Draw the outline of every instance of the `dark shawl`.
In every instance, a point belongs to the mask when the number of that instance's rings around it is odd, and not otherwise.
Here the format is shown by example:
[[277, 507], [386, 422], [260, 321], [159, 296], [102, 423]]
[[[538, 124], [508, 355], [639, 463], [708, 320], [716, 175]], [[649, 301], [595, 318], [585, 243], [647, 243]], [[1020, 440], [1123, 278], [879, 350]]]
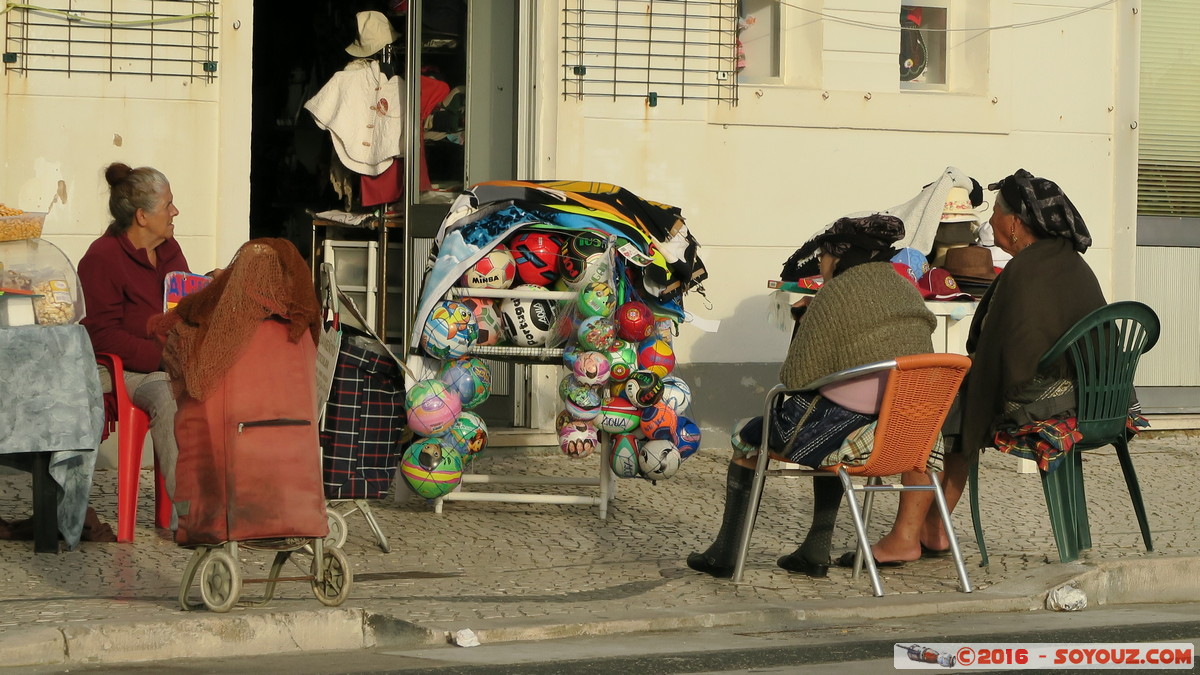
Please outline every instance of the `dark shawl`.
[[[962, 386], [962, 450], [968, 452], [992, 445], [991, 436], [994, 428], [1002, 419], [1005, 401], [1015, 398], [1034, 377], [1039, 359], [1071, 326], [1088, 313], [1106, 303], [1095, 275], [1074, 248], [1071, 239], [1054, 237], [1036, 241], [1013, 257], [982, 298], [973, 319], [966, 346], [974, 362]], [[1067, 375], [1064, 362], [1057, 376]]]
[[879, 213], [864, 216], [839, 218], [828, 229], [811, 238], [786, 261], [780, 278], [788, 282], [819, 273], [818, 259], [821, 253], [828, 253], [839, 258], [834, 276], [860, 264], [871, 262], [889, 261], [897, 252], [891, 245], [905, 236], [904, 223], [897, 217]]

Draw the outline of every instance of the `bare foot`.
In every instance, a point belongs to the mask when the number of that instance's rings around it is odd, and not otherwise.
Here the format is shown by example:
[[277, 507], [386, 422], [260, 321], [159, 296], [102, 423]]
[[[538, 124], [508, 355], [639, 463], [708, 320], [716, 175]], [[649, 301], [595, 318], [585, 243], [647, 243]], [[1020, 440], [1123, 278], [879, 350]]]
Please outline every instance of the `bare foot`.
[[877, 561], [883, 563], [894, 561], [914, 561], [921, 557], [920, 541], [906, 541], [890, 532], [871, 547]]
[[927, 550], [940, 551], [951, 548], [949, 538], [946, 534], [940, 516], [931, 521], [927, 519], [923, 525], [920, 537], [920, 545], [924, 546]]

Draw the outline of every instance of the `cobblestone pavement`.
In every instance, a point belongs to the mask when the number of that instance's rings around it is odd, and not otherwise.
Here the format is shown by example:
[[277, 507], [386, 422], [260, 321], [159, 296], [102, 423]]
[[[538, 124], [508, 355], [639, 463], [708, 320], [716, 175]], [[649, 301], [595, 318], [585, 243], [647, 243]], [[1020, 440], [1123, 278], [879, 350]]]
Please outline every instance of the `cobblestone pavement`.
[[[692, 572], [683, 563], [688, 552], [706, 547], [721, 518], [727, 450], [707, 449], [688, 460], [674, 478], [654, 484], [639, 480], [622, 480], [605, 521], [594, 506], [449, 501], [440, 515], [401, 485], [399, 498], [371, 502], [374, 512], [391, 543], [391, 553], [383, 553], [360, 514], [348, 515], [349, 538], [344, 548], [356, 578], [346, 605], [439, 629], [499, 623], [541, 625], [667, 613], [697, 613], [767, 606], [804, 607], [807, 602], [870, 597], [869, 581], [836, 568], [823, 580], [788, 574], [774, 566], [775, 557], [793, 549], [810, 519], [807, 479], [770, 479], [750, 554], [746, 583], [736, 584]], [[0, 541], [0, 641], [29, 626], [65, 627], [102, 621], [165, 622], [206, 612], [183, 613], [175, 599], [189, 552], [152, 527], [149, 471], [143, 474], [137, 538], [133, 544], [83, 542], [78, 550], [54, 555], [33, 555], [31, 542]], [[1193, 469], [1200, 459], [1200, 440], [1182, 434], [1140, 438], [1132, 445], [1154, 537], [1155, 551], [1145, 552], [1113, 449], [1087, 453], [1084, 463], [1094, 546], [1080, 561], [1200, 555], [1200, 531]], [[1037, 474], [1018, 474], [1012, 458], [988, 451], [981, 466], [981, 492], [991, 566], [980, 569], [966, 501], [954, 516], [972, 582], [980, 591], [1003, 581], [1017, 580], [1058, 561]], [[595, 476], [597, 459], [575, 460], [531, 451], [480, 457], [474, 469], [479, 473]], [[881, 571], [888, 594], [957, 594], [952, 560], [929, 559]], [[237, 608], [229, 615], [323, 609], [306, 583], [280, 583], [276, 597], [267, 608]], [[0, 515], [11, 520], [29, 515], [29, 476], [0, 475]], [[116, 526], [114, 470], [96, 473], [92, 501], [102, 520]], [[243, 550], [243, 576], [265, 577], [271, 553]], [[885, 531], [894, 510], [895, 496], [878, 496], [872, 539]], [[853, 546], [853, 528], [844, 508], [835, 537], [835, 555]], [[559, 487], [472, 486], [472, 491], [500, 487], [506, 492], [569, 490]], [[261, 595], [261, 583], [244, 588], [243, 599]], [[571, 488], [575, 494], [597, 494], [595, 488]]]

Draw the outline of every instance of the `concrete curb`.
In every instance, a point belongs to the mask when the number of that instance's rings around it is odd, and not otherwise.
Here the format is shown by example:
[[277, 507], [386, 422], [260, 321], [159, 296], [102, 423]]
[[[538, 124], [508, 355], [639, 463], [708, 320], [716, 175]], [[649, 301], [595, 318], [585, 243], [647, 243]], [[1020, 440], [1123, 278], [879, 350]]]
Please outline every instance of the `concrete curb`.
[[365, 629], [365, 612], [360, 609], [325, 610], [236, 615], [195, 615], [167, 622], [104, 622], [60, 628], [35, 628], [19, 631], [0, 642], [0, 663], [7, 667], [77, 663], [119, 663], [184, 658], [209, 658], [215, 656], [243, 656], [293, 652], [350, 650], [373, 646], [373, 641]]
[[1047, 592], [1067, 583], [1085, 592], [1093, 605], [1200, 602], [1200, 556], [1048, 565], [1019, 579], [1010, 580], [973, 593], [901, 594], [746, 607], [733, 611], [699, 608], [688, 611], [643, 609], [628, 616], [563, 622], [492, 620], [466, 625], [456, 622], [417, 624], [392, 615], [359, 608], [249, 614], [189, 614], [168, 622], [113, 622], [31, 627], [10, 633], [0, 643], [0, 664], [10, 667], [68, 664], [115, 663], [176, 659], [364, 649], [375, 647], [394, 649], [446, 644], [450, 632], [469, 627], [483, 644], [738, 626], [788, 625], [811, 622], [833, 624], [940, 614], [1025, 612], [1043, 609]]
[[1078, 576], [1074, 581], [1075, 585], [1086, 593], [1090, 601], [1094, 599], [1099, 604], [1168, 603], [1200, 602], [1200, 557], [1179, 557], [1141, 560], [1118, 560], [1102, 562]]
[[[808, 622], [839, 623], [923, 616], [935, 614], [1024, 612], [1044, 610], [1047, 593], [1059, 586], [1071, 583], [1085, 592], [1091, 602], [1097, 605], [1200, 602], [1200, 556], [1148, 560], [1118, 560], [1092, 564], [1079, 563], [1051, 564], [1020, 579], [1008, 580], [974, 593], [899, 594], [806, 602], [801, 605], [769, 605], [736, 611], [694, 610], [690, 612], [642, 611], [635, 617], [550, 624], [507, 620], [481, 621], [465, 625], [460, 622], [424, 623], [426, 635], [447, 636], [459, 629], [471, 628], [481, 644], [720, 627]], [[1164, 588], [1164, 580], [1179, 574], [1185, 581], [1177, 587]], [[379, 642], [379, 647], [398, 647], [406, 645], [389, 645]], [[432, 637], [438, 643], [445, 638]]]

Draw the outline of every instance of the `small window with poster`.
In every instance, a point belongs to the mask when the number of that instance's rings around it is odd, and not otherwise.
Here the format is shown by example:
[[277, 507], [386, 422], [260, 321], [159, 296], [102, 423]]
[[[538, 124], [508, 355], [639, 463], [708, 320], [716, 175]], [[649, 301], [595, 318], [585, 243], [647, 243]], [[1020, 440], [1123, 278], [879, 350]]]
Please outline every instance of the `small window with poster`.
[[923, 5], [900, 5], [899, 21], [901, 30], [899, 45], [899, 74], [902, 89], [924, 89], [947, 90], [947, 44], [948, 8], [935, 0], [928, 0]]

